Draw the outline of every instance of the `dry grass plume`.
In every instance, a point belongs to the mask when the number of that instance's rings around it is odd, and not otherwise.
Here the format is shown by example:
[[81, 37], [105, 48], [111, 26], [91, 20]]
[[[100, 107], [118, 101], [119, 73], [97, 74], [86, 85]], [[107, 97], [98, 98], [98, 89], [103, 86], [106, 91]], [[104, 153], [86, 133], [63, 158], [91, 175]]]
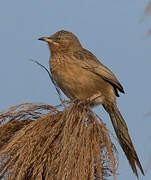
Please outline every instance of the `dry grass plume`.
[[[147, 6], [144, 13], [144, 16], [151, 16], [151, 1], [150, 1]], [[150, 27], [147, 33], [147, 36], [148, 38], [151, 34], [151, 29]], [[144, 18], [143, 17], [143, 19], [144, 19]]]
[[115, 146], [112, 144], [109, 133], [105, 125], [99, 117], [91, 111], [88, 105], [76, 103], [69, 103], [63, 111], [58, 109], [62, 105], [53, 107], [48, 105], [40, 104], [24, 103], [11, 108], [6, 112], [1, 112], [0, 115], [0, 179], [3, 178], [9, 180], [60, 180], [105, 180], [108, 176], [113, 175], [114, 179], [115, 179], [117, 161], [117, 152]]

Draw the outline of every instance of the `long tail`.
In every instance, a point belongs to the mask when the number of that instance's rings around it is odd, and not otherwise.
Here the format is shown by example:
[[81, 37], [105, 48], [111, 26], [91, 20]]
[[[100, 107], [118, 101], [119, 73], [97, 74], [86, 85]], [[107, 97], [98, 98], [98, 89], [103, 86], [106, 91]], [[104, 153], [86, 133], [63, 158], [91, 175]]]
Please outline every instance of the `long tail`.
[[103, 105], [105, 109], [109, 114], [110, 117], [115, 131], [119, 142], [126, 156], [133, 171], [138, 178], [138, 173], [136, 168], [136, 164], [139, 167], [143, 175], [145, 175], [142, 167], [136, 152], [132, 143], [131, 139], [129, 135], [127, 126], [123, 118], [116, 105], [117, 104], [107, 105], [103, 104], [105, 105]]

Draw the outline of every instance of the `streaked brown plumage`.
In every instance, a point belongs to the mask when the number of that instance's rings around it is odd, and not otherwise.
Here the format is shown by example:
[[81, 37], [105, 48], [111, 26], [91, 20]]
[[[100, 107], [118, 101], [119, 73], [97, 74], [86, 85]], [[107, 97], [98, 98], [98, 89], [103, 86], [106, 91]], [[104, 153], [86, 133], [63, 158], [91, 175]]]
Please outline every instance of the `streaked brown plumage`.
[[124, 89], [120, 83], [111, 71], [100, 62], [92, 53], [87, 50], [83, 48], [78, 39], [75, 35], [70, 32], [62, 30], [57, 32], [53, 35], [49, 37], [43, 37], [39, 39], [48, 42], [49, 48], [51, 52], [50, 61], [50, 70], [54, 79], [60, 88], [66, 95], [68, 97], [73, 100], [75, 99], [82, 100], [90, 100], [92, 105], [102, 104], [104, 108], [109, 114], [114, 128], [120, 144], [122, 148], [125, 153], [131, 167], [134, 173], [138, 176], [136, 165], [139, 167], [144, 176], [144, 172], [135, 150], [128, 132], [128, 129], [126, 124], [116, 105], [116, 96], [119, 96], [118, 91], [124, 93]]

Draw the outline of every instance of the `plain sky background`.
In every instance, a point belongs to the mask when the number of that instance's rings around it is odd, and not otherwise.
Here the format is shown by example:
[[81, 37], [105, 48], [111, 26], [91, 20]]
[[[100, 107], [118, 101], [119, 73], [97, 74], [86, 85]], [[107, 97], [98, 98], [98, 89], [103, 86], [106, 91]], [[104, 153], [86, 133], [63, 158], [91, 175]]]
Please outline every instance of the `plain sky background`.
[[[52, 34], [61, 29], [71, 31], [77, 35], [84, 47], [88, 49], [97, 56], [99, 60], [114, 72], [124, 87], [126, 94], [121, 96], [117, 101], [121, 112], [126, 120], [129, 130], [131, 136], [142, 165], [146, 169], [151, 153], [151, 116], [146, 116], [146, 113], [151, 112], [151, 38], [146, 38], [146, 34], [150, 26], [150, 21], [151, 17], [146, 18], [144, 22], [141, 21], [146, 6], [149, 0], [129, 0], [125, 1], [119, 0], [46, 0], [28, 0], [24, 1], [18, 0], [1, 0], [0, 7], [0, 80], [1, 84], [0, 91], [0, 111], [23, 102], [40, 102], [47, 103], [51, 105], [55, 105], [59, 103], [58, 97], [56, 92], [46, 73], [38, 66], [28, 60], [33, 59], [37, 60], [42, 64], [48, 67], [49, 52], [46, 43], [36, 40], [42, 36], [47, 36]], [[118, 144], [114, 141], [116, 143], [120, 159], [117, 180], [135, 180], [136, 178], [132, 172], [124, 154]], [[103, 118], [109, 129], [114, 132], [109, 118], [102, 108], [98, 107], [94, 110]], [[140, 180], [151, 180], [151, 168], [147, 173], [146, 177], [142, 176], [139, 170]]]

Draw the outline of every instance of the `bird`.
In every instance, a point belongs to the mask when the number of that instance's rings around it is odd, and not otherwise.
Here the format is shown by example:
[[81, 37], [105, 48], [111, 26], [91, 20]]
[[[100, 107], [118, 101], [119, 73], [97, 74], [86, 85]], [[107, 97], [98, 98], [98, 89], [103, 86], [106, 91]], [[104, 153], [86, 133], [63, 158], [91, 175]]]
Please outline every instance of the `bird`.
[[137, 165], [141, 172], [144, 176], [144, 171], [138, 157], [129, 134], [127, 125], [118, 108], [116, 101], [116, 97], [119, 97], [119, 92], [124, 93], [123, 87], [111, 70], [110, 70], [98, 60], [96, 56], [82, 46], [78, 38], [71, 32], [65, 30], [61, 30], [48, 37], [42, 37], [37, 40], [39, 40], [47, 42], [50, 52], [50, 60], [49, 58], [50, 71], [54, 80], [58, 86], [69, 99], [74, 100], [86, 101], [87, 100], [90, 102], [92, 107], [96, 105], [103, 105], [104, 109], [109, 115], [114, 129], [119, 143], [125, 154], [131, 167], [134, 174], [138, 177]]

